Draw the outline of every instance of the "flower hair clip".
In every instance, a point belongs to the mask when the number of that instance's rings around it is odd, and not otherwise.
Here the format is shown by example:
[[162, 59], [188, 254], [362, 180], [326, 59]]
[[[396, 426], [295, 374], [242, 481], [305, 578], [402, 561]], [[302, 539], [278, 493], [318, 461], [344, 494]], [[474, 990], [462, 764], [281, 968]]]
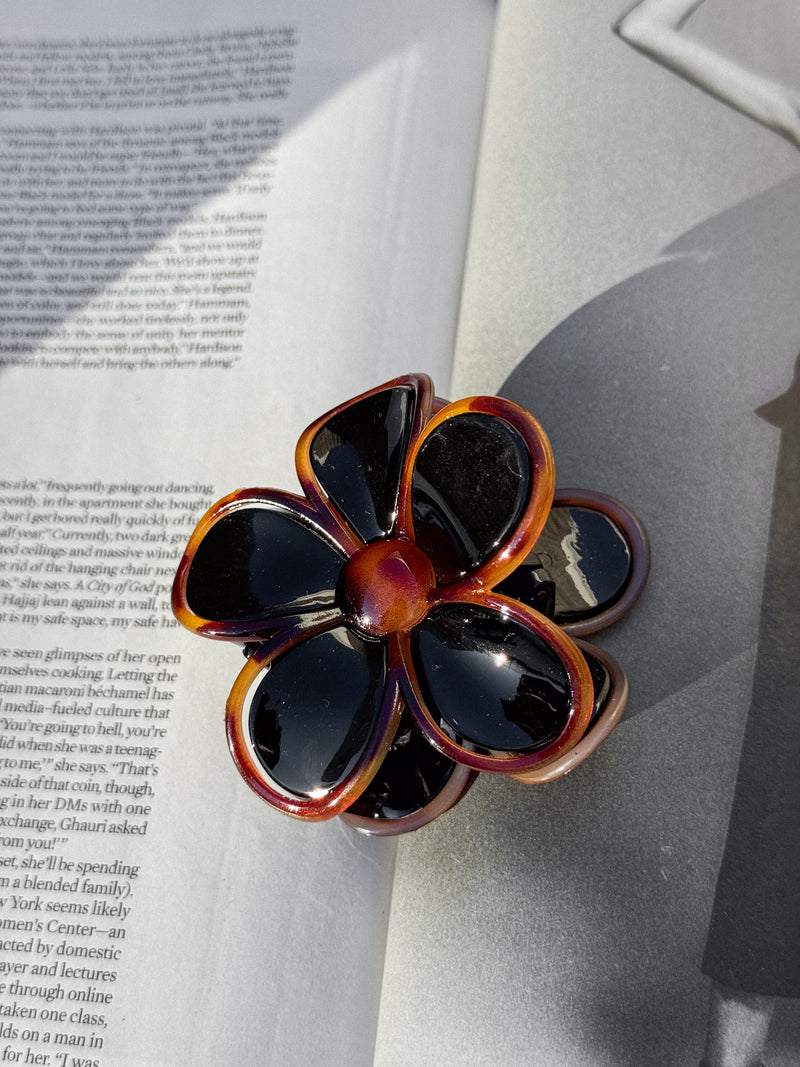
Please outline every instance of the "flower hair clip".
[[428, 376], [408, 374], [335, 408], [304, 430], [296, 449], [296, 468], [304, 496], [268, 489], [237, 490], [215, 504], [198, 524], [180, 564], [173, 586], [173, 611], [183, 625], [202, 636], [244, 643], [247, 658], [227, 701], [226, 724], [231, 755], [248, 785], [270, 805], [294, 817], [313, 820], [338, 816], [368, 833], [393, 834], [415, 829], [447, 810], [463, 796], [480, 771], [508, 774], [525, 783], [547, 782], [567, 772], [592, 752], [618, 721], [627, 700], [627, 677], [612, 657], [578, 638], [615, 622], [633, 603], [646, 578], [649, 555], [644, 530], [628, 509], [599, 493], [554, 490], [554, 464], [549, 441], [535, 417], [501, 397], [477, 397], [448, 404], [436, 398]]

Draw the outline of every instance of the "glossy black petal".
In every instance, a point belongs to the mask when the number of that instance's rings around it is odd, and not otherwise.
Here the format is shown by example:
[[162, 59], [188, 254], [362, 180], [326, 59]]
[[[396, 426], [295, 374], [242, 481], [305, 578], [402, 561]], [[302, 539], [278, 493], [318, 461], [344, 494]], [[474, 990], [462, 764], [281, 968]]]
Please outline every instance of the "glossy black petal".
[[256, 756], [278, 786], [298, 796], [311, 798], [334, 788], [352, 772], [369, 741], [381, 707], [385, 675], [385, 645], [376, 641], [363, 641], [341, 626], [300, 642], [276, 659], [269, 667], [251, 697], [249, 712], [250, 735]]
[[584, 646], [581, 650], [587, 663], [591, 674], [594, 690], [594, 704], [593, 711], [586, 733], [590, 730], [604, 710], [612, 694], [612, 679], [604, 664]]
[[[589, 619], [614, 605], [623, 594], [631, 574], [632, 558], [628, 541], [615, 522], [600, 510], [579, 506], [555, 506], [552, 510], [531, 554], [506, 580], [497, 586], [497, 591], [543, 611], [560, 624]], [[549, 611], [545, 606], [543, 589], [548, 585], [552, 588], [553, 604]]]
[[531, 489], [531, 462], [523, 438], [514, 428], [500, 418], [482, 413], [469, 412], [447, 419], [430, 432], [417, 455], [412, 478], [412, 509], [415, 541], [433, 561], [440, 583], [459, 579], [491, 556], [515, 528], [527, 504]]
[[246, 622], [325, 609], [333, 606], [336, 581], [346, 558], [307, 522], [287, 512], [259, 504], [240, 507], [224, 515], [211, 527], [198, 548], [189, 569], [186, 588], [187, 605], [197, 616], [219, 622]]
[[372, 781], [357, 800], [349, 807], [348, 812], [362, 817], [381, 819], [399, 819], [420, 810], [442, 791], [457, 765], [432, 746], [416, 726], [410, 715], [405, 712], [393, 742], [381, 766]]
[[473, 605], [455, 604], [437, 606], [412, 634], [412, 657], [423, 698], [438, 727], [464, 747], [474, 746], [478, 751], [496, 751], [520, 754], [536, 751], [555, 741], [567, 723], [570, 705], [570, 687], [567, 673], [557, 653], [525, 626], [493, 609]]
[[415, 390], [410, 386], [400, 386], [375, 393], [351, 405], [332, 417], [318, 431], [310, 444], [310, 457], [315, 476], [327, 495], [364, 541], [391, 534], [394, 529], [401, 472], [410, 437], [416, 402]]

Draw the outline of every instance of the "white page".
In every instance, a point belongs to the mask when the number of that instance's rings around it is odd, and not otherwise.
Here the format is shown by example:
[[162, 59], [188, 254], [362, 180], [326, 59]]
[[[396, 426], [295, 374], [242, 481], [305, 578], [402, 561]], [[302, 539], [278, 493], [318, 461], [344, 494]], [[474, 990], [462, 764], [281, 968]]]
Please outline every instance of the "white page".
[[243, 659], [236, 647], [201, 641], [172, 624], [168, 588], [189, 531], [211, 501], [241, 485], [297, 487], [291, 460], [299, 431], [326, 409], [403, 372], [424, 369], [442, 384], [449, 373], [493, 10], [484, 2], [334, 3], [25, 5], [7, 13], [5, 105], [0, 131], [4, 144], [4, 333], [0, 376], [2, 483], [0, 646], [4, 824], [0, 1021], [6, 1062], [118, 1065], [371, 1063], [395, 845], [349, 833], [339, 821], [306, 826], [271, 812], [241, 781], [225, 749], [222, 707]]

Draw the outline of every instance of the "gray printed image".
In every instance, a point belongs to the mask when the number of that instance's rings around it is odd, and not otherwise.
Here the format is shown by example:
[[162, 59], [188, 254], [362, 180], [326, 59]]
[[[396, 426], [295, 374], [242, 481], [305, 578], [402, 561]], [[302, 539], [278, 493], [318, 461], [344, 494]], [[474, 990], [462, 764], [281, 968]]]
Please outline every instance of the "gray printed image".
[[[620, 5], [517, 0], [502, 6], [496, 48], [508, 64], [489, 102], [452, 392], [457, 395], [493, 389], [533, 411], [552, 439], [559, 488], [590, 486], [625, 501], [643, 521], [652, 543], [652, 569], [644, 594], [629, 616], [601, 639], [631, 676], [631, 699], [620, 726], [590, 761], [558, 783], [522, 796], [503, 783], [479, 782], [435, 843], [400, 849], [382, 1009], [421, 1013], [450, 1060], [482, 1065], [489, 1046], [497, 1061], [582, 1067], [792, 1067], [800, 1054], [797, 893], [800, 880], [798, 813], [800, 580], [796, 563], [800, 484], [798, 366], [800, 347], [800, 127], [791, 53], [800, 7], [773, 0], [743, 6], [730, 0], [646, 0], [621, 15]], [[436, 978], [401, 1004], [393, 988], [411, 957], [399, 934], [403, 918], [436, 959]], [[424, 895], [411, 882], [411, 869], [421, 885], [448, 897], [448, 913], [427, 921]], [[471, 967], [462, 977], [451, 942], [470, 929]], [[433, 1063], [421, 1045], [410, 1045], [418, 1063]], [[384, 1038], [377, 1062], [395, 1067]], [[458, 1004], [458, 1026], [440, 1016]]]

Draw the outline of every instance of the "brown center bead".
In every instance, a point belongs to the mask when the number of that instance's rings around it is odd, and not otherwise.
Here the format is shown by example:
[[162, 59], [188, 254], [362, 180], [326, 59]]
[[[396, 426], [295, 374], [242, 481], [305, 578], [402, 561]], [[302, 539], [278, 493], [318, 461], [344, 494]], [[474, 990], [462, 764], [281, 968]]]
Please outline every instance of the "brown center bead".
[[409, 630], [423, 619], [430, 605], [429, 594], [435, 583], [434, 569], [426, 554], [412, 542], [402, 539], [376, 541], [367, 545], [348, 559], [341, 573], [338, 586], [338, 597], [341, 608], [349, 625], [367, 636], [384, 636], [392, 632]]

